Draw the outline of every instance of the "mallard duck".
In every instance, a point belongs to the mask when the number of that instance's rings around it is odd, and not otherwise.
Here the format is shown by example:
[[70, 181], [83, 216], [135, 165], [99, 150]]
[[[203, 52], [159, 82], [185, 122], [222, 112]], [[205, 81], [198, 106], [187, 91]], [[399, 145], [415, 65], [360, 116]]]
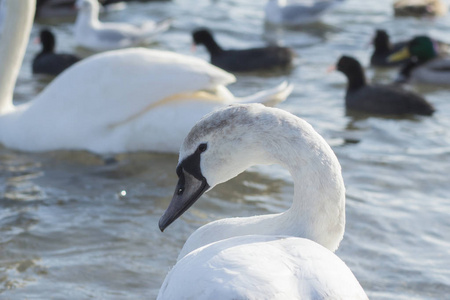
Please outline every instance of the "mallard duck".
[[450, 85], [450, 56], [443, 54], [439, 55], [436, 44], [432, 39], [427, 36], [418, 36], [411, 40], [405, 47], [388, 57], [390, 61], [394, 61], [402, 60], [406, 57], [410, 57], [400, 70], [397, 81], [402, 82], [417, 82], [431, 84], [446, 85]]
[[[376, 30], [375, 36], [373, 39], [374, 51], [371, 57], [371, 66], [380, 66], [384, 67], [401, 65], [407, 61], [409, 57], [405, 57], [397, 61], [391, 61], [387, 58], [392, 54], [397, 52], [407, 45], [412, 39], [395, 43], [390, 43], [390, 39], [388, 33], [384, 30]], [[449, 45], [441, 41], [430, 38], [433, 42], [437, 52], [441, 55], [443, 55], [449, 52]]]
[[346, 56], [342, 56], [339, 60], [336, 66], [337, 70], [345, 74], [348, 79], [348, 85], [345, 100], [346, 109], [352, 111], [373, 114], [393, 116], [397, 116], [414, 114], [421, 115], [432, 115], [435, 110], [432, 105], [427, 102], [423, 97], [416, 93], [405, 90], [398, 86], [386, 85], [373, 85], [366, 82], [363, 68], [357, 60], [352, 57]]
[[398, 0], [393, 3], [394, 8], [394, 12], [396, 16], [412, 16], [416, 17], [429, 16], [442, 16], [446, 14], [448, 10], [447, 4], [441, 0]]
[[295, 54], [293, 50], [287, 47], [271, 46], [259, 48], [226, 50], [222, 49], [214, 39], [212, 33], [207, 29], [199, 29], [193, 32], [193, 41], [195, 45], [203, 44], [207, 49], [210, 54], [210, 60], [212, 64], [225, 70], [231, 72], [245, 72], [267, 70], [278, 68], [284, 69], [288, 68], [292, 65]]

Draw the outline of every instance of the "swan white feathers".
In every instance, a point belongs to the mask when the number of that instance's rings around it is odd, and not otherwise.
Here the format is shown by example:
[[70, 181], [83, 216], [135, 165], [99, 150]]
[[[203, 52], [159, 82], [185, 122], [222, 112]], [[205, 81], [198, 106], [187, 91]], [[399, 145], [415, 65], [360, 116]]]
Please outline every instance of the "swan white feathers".
[[178, 262], [174, 268], [167, 276], [159, 293], [158, 300], [169, 299], [196, 299], [200, 300], [211, 299], [226, 300], [237, 299], [260, 300], [280, 300], [331, 299], [335, 300], [360, 299], [367, 299], [357, 280], [345, 263], [327, 249], [307, 239], [279, 236], [260, 236], [243, 236], [214, 243], [194, 251]]
[[127, 23], [111, 22], [101, 22], [98, 20], [99, 10], [99, 4], [97, 0], [77, 0], [76, 5], [79, 10], [75, 24], [75, 39], [78, 45], [96, 51], [102, 51], [142, 45], [150, 42], [154, 39], [156, 35], [169, 29], [172, 20], [168, 19], [161, 22], [147, 21], [139, 26]]
[[186, 211], [202, 194], [217, 185], [234, 177], [254, 164], [279, 164], [289, 169], [294, 181], [294, 199], [291, 208], [282, 213], [240, 218], [228, 218], [209, 223], [194, 232], [188, 239], [181, 252], [177, 263], [166, 277], [157, 299], [367, 299], [366, 294], [348, 267], [332, 252], [337, 248], [343, 236], [345, 224], [345, 189], [338, 160], [326, 141], [306, 122], [287, 112], [257, 104], [230, 106], [209, 114], [196, 124], [186, 138], [181, 148], [177, 172], [179, 179], [171, 202], [158, 225], [162, 231]]
[[88, 150], [97, 153], [114, 153], [132, 151], [177, 152], [187, 132], [202, 116], [218, 107], [241, 101], [283, 101], [293, 88], [289, 85], [284, 84], [246, 98], [236, 98], [224, 86], [234, 81], [234, 76], [200, 59], [170, 52], [137, 48], [112, 51], [92, 56], [76, 64], [62, 73], [34, 99], [24, 104], [15, 106], [12, 102], [12, 93], [31, 29], [34, 6], [34, 0], [15, 1], [9, 0], [7, 4], [8, 10], [4, 33], [0, 45], [0, 59], [3, 67], [0, 71], [0, 142], [8, 147], [28, 151], [42, 151], [62, 149]]

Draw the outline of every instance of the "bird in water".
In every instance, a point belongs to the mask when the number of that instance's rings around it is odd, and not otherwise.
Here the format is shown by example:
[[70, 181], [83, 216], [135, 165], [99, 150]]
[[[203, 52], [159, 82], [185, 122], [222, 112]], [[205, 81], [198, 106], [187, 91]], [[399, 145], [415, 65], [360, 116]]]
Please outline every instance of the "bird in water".
[[383, 67], [396, 66], [400, 65], [407, 60], [407, 58], [394, 62], [388, 60], [389, 56], [402, 48], [408, 43], [405, 41], [394, 43], [390, 43], [390, 38], [388, 34], [385, 30], [377, 29], [372, 42], [374, 46], [374, 52], [372, 53], [370, 62], [372, 66], [379, 66]]
[[326, 141], [305, 121], [283, 110], [270, 108], [255, 104], [229, 106], [208, 114], [193, 127], [185, 139], [180, 150], [179, 161], [176, 171], [179, 178], [172, 200], [159, 222], [160, 229], [164, 230], [194, 204], [203, 194], [218, 184], [229, 180], [255, 164], [278, 164], [288, 169], [294, 180], [294, 193], [292, 206], [282, 213], [236, 218], [227, 218], [211, 222], [199, 228], [189, 237], [180, 253], [178, 261], [166, 277], [158, 295], [158, 300], [256, 299], [260, 300], [283, 299], [299, 300], [304, 299], [339, 299], [368, 300], [367, 296], [356, 278], [343, 261], [332, 252], [336, 250], [343, 236], [345, 228], [345, 188], [338, 159]]
[[394, 62], [409, 57], [402, 67], [397, 78], [397, 82], [411, 82], [440, 85], [450, 85], [450, 56], [447, 54], [438, 52], [436, 43], [429, 36], [417, 36], [408, 43], [405, 47], [389, 56], [389, 60], [394, 61]]
[[419, 94], [405, 90], [399, 86], [375, 84], [369, 84], [366, 80], [364, 71], [361, 65], [355, 58], [347, 56], [342, 56], [337, 63], [336, 69], [341, 72], [347, 77], [348, 81], [347, 89], [345, 97], [345, 105], [347, 110], [361, 113], [390, 116], [414, 115], [422, 115], [429, 116], [433, 114], [435, 110], [433, 106], [429, 103]]
[[137, 46], [150, 43], [160, 33], [168, 30], [172, 22], [171, 18], [160, 22], [148, 21], [141, 24], [139, 26], [127, 23], [119, 22], [100, 22], [98, 18], [100, 6], [97, 0], [77, 0], [76, 5], [79, 11], [78, 12], [75, 24], [75, 40], [79, 46], [95, 51], [103, 51]]
[[210, 55], [210, 60], [212, 64], [229, 72], [244, 72], [259, 71], [277, 69], [287, 69], [291, 67], [295, 56], [296, 56], [294, 51], [288, 47], [272, 46], [258, 48], [244, 49], [223, 49], [215, 40], [211, 32], [207, 29], [199, 29], [193, 32], [193, 41], [195, 45], [203, 44], [206, 47]]
[[40, 31], [39, 40], [42, 46], [42, 50], [34, 57], [32, 65], [32, 70], [34, 74], [43, 74], [47, 75], [56, 76], [69, 67], [80, 60], [81, 58], [73, 54], [63, 53], [55, 53], [55, 48], [56, 42], [54, 34], [48, 29], [44, 29]]

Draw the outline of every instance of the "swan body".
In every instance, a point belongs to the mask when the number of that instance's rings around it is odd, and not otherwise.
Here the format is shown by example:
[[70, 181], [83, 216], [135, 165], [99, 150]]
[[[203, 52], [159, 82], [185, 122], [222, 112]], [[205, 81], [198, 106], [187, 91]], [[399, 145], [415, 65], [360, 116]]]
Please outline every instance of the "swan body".
[[208, 114], [192, 128], [181, 147], [177, 173], [179, 180], [171, 202], [159, 222], [160, 229], [164, 230], [193, 204], [202, 194], [215, 186], [236, 176], [251, 166], [257, 164], [279, 164], [289, 169], [295, 183], [293, 204], [286, 212], [276, 214], [239, 218], [229, 218], [212, 222], [203, 226], [192, 234], [184, 245], [177, 262], [165, 279], [158, 296], [159, 300], [172, 299], [368, 299], [358, 282], [346, 265], [332, 252], [337, 248], [343, 236], [345, 224], [345, 189], [338, 160], [325, 140], [306, 122], [285, 111], [256, 104], [236, 104]]
[[344, 0], [269, 0], [265, 6], [265, 18], [267, 22], [278, 25], [285, 25], [292, 26], [316, 22], [322, 14], [335, 5], [343, 1]]
[[296, 238], [284, 236], [260, 236], [243, 236], [217, 242], [193, 251], [177, 263], [173, 270], [168, 274], [161, 288], [158, 299], [252, 299], [256, 300], [313, 299], [368, 299], [355, 277], [345, 263], [329, 250], [307, 239]]
[[224, 86], [236, 80], [234, 76], [200, 59], [170, 52], [135, 48], [112, 51], [91, 56], [68, 69], [54, 79], [36, 98], [22, 105], [13, 105], [12, 99], [13, 89], [23, 57], [32, 23], [35, 0], [7, 0], [8, 10], [4, 33], [0, 42], [0, 64], [5, 67], [0, 70], [0, 142], [8, 147], [26, 151], [44, 151], [62, 149], [86, 150], [101, 154], [136, 151], [177, 152], [190, 127], [205, 114], [216, 108], [236, 102], [259, 101], [275, 103], [284, 100], [293, 88], [285, 83], [273, 88], [245, 98], [236, 98]]
[[158, 23], [151, 21], [145, 22], [140, 26], [124, 23], [117, 23], [111, 22], [105, 23], [98, 21], [99, 7], [99, 3], [95, 0], [77, 0], [76, 4], [79, 10], [75, 24], [75, 39], [78, 45], [94, 51], [101, 51], [117, 49], [136, 46], [149, 43], [154, 39], [156, 35], [169, 29], [172, 20], [166, 20]]

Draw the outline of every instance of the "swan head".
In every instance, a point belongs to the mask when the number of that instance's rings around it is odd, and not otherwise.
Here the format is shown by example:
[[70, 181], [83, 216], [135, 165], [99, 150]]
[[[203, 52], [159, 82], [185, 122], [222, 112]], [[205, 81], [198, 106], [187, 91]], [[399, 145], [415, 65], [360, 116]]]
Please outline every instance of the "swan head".
[[259, 103], [249, 105], [233, 105], [208, 114], [193, 127], [185, 139], [180, 151], [179, 162], [177, 168], [177, 174], [179, 178], [171, 203], [159, 222], [159, 226], [162, 231], [186, 211], [202, 194], [216, 185], [226, 181], [236, 176], [254, 164], [273, 163], [270, 158], [265, 156], [264, 151], [258, 151], [264, 142], [262, 134], [266, 131], [261, 125], [265, 120], [271, 118], [271, 114], [263, 113], [269, 109]]
[[[235, 104], [215, 111], [203, 117], [191, 130], [181, 146], [177, 172], [179, 179], [172, 199], [167, 209], [159, 221], [159, 227], [162, 231], [178, 218], [206, 192], [216, 185], [229, 180], [254, 165], [263, 164], [277, 164], [288, 169], [294, 180], [294, 200], [291, 208], [282, 215], [281, 220], [268, 226], [275, 232], [312, 239], [333, 251], [337, 248], [343, 235], [345, 224], [345, 188], [338, 160], [328, 143], [305, 121], [284, 110], [266, 107], [260, 104]], [[227, 228], [220, 237], [216, 230], [199, 231], [200, 238], [194, 234], [187, 242], [182, 252], [185, 254], [205, 244], [242, 233], [244, 223], [238, 222], [239, 226], [234, 229]], [[260, 234], [251, 225], [246, 234]]]

